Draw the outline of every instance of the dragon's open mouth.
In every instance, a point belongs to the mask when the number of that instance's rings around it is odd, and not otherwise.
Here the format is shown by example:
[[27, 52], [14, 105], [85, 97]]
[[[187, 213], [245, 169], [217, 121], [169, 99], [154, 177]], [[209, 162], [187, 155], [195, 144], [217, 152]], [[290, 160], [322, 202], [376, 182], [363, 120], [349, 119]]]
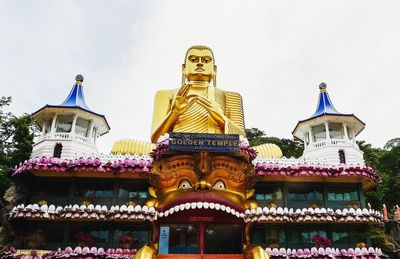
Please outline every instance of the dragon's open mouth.
[[159, 216], [164, 217], [180, 211], [198, 209], [206, 209], [213, 210], [224, 211], [237, 217], [242, 218], [244, 217], [244, 209], [239, 206], [233, 202], [221, 196], [214, 193], [190, 193], [182, 196], [182, 197], [171, 202], [162, 208], [159, 208]]

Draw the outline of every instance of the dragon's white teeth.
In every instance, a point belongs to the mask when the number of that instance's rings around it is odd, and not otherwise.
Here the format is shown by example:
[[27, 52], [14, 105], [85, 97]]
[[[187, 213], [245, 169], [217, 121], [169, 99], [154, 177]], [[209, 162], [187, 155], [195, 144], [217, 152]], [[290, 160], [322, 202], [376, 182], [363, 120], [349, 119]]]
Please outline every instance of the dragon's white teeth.
[[228, 214], [229, 213], [231, 212], [231, 208], [230, 207], [226, 207], [225, 210]]
[[190, 203], [185, 203], [185, 208], [186, 210], [190, 209], [191, 205]]
[[168, 210], [169, 214], [173, 214], [175, 212], [174, 209], [175, 208], [171, 208]]
[[226, 206], [225, 205], [221, 205], [221, 210], [224, 211], [226, 210]]
[[216, 210], [220, 210], [221, 209], [221, 205], [217, 203], [216, 205], [215, 203], [215, 208]]
[[201, 202], [197, 202], [197, 208], [200, 209], [203, 207], [203, 203]]
[[208, 209], [210, 204], [208, 202], [204, 202], [203, 205], [204, 208], [207, 209]]
[[210, 203], [209, 206], [212, 210], [213, 209], [215, 208], [215, 204], [214, 203]]
[[179, 208], [181, 211], [185, 210], [185, 204], [181, 204], [180, 203]]
[[174, 211], [177, 212], [180, 210], [180, 206], [178, 205], [177, 205], [174, 207]]
[[198, 206], [197, 205], [196, 202], [192, 202], [191, 204], [191, 208], [194, 209]]

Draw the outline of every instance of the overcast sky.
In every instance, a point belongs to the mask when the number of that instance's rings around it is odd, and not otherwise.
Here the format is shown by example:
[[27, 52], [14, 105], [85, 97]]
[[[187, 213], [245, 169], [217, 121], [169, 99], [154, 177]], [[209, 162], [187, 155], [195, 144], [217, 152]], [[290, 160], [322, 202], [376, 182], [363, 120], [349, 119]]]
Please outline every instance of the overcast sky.
[[180, 86], [180, 69], [188, 46], [199, 44], [208, 45], [213, 49], [218, 67], [218, 88], [242, 93], [244, 101], [246, 127], [258, 127], [271, 136], [290, 138], [297, 121], [309, 117], [315, 110], [321, 81], [326, 82], [331, 99], [339, 112], [355, 114], [368, 125], [358, 138], [381, 148], [390, 138], [400, 137], [399, 111], [400, 107], [400, 1], [335, 0], [295, 1], [214, 1], [165, 1], [71, 1], [36, 1], [0, 0], [0, 96], [13, 96], [13, 102], [9, 110], [16, 114], [31, 113], [46, 104], [59, 104], [66, 98], [74, 82], [75, 75], [79, 73], [85, 76], [84, 88], [87, 105], [94, 111], [106, 115], [112, 131], [99, 140], [100, 151], [108, 153], [115, 141], [122, 138], [149, 140], [154, 94], [159, 89], [172, 89]]

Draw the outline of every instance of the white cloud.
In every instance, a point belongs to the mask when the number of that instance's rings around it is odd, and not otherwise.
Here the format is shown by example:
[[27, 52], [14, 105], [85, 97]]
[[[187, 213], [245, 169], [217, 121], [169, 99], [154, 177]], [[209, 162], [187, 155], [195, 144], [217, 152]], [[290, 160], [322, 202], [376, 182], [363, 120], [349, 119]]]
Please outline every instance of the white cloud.
[[175, 88], [180, 85], [180, 68], [185, 51], [192, 44], [206, 44], [213, 48], [218, 66], [218, 88], [240, 92], [244, 97], [247, 126], [253, 126], [265, 130], [269, 135], [288, 138], [297, 121], [311, 115], [315, 109], [320, 81], [326, 81], [332, 99], [339, 112], [354, 113], [368, 125], [359, 138], [381, 147], [388, 139], [399, 136], [400, 124], [395, 118], [400, 105], [397, 100], [400, 95], [397, 74], [400, 55], [399, 18], [400, 4], [396, 1], [363, 1], [359, 0], [337, 1], [206, 1], [84, 1], [9, 1], [0, 2], [0, 60], [1, 95], [11, 95], [15, 99], [12, 108], [15, 113], [32, 112], [47, 103], [60, 103], [67, 95], [77, 73], [84, 74], [87, 105], [97, 112], [106, 114], [112, 129], [111, 133], [101, 138], [100, 147], [104, 152], [109, 151], [114, 141], [120, 138], [149, 139], [153, 99], [156, 90]]

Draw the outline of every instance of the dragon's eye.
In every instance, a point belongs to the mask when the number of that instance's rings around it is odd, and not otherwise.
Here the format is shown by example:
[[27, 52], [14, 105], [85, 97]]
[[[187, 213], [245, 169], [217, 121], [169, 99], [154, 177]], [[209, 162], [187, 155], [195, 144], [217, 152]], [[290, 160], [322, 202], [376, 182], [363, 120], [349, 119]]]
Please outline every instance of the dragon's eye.
[[191, 189], [192, 187], [190, 183], [188, 183], [190, 182], [186, 180], [182, 180], [180, 183], [178, 188], [182, 190], [184, 190]]
[[221, 180], [220, 180], [216, 182], [213, 187], [214, 190], [226, 190], [225, 185]]

